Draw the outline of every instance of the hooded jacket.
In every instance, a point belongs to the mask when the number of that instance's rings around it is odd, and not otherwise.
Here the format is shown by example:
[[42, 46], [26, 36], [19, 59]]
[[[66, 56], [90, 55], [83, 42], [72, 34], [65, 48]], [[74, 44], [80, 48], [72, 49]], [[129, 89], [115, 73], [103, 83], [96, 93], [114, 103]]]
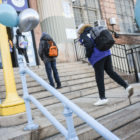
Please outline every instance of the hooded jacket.
[[96, 48], [96, 44], [95, 44], [93, 39], [91, 38], [90, 31], [92, 28], [92, 26], [88, 24], [86, 24], [82, 26], [78, 31], [78, 32], [80, 36], [80, 40], [78, 41], [80, 41], [83, 46], [84, 44], [84, 46], [86, 50], [86, 57], [88, 57], [88, 61], [92, 64], [93, 67], [95, 63], [99, 61], [105, 57], [110, 56], [108, 55], [112, 55], [111, 54], [110, 50], [105, 51], [101, 51]]
[[49, 50], [48, 46], [49, 48], [49, 43], [48, 45], [44, 42], [49, 41], [53, 41], [54, 45], [56, 45], [56, 43], [55, 43], [50, 35], [45, 33], [42, 33], [42, 35], [40, 39], [39, 48], [38, 52], [40, 57], [42, 61], [44, 61], [45, 64], [47, 61], [55, 61], [55, 57], [51, 57], [47, 56], [46, 55], [44, 51], [44, 48], [47, 47], [48, 48], [48, 52]]

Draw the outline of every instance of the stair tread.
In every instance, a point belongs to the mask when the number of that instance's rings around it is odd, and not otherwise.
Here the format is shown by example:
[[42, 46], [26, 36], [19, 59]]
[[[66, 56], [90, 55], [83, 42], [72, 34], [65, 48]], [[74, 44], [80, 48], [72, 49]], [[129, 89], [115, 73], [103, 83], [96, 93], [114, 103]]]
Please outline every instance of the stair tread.
[[[124, 113], [119, 113], [123, 110], [128, 113], [131, 117], [128, 120], [135, 123], [135, 119], [140, 116], [140, 112], [138, 109], [138, 105], [140, 105], [140, 88], [139, 84], [134, 84], [135, 89], [135, 93], [132, 99], [132, 105], [129, 105], [129, 100], [128, 102], [126, 91], [122, 87], [118, 87], [118, 85], [105, 74], [106, 95], [109, 99], [108, 105], [104, 106], [93, 106], [93, 104], [98, 98], [98, 92], [95, 80], [95, 77], [93, 68], [87, 64], [83, 64], [80, 62], [76, 62], [72, 63], [58, 64], [58, 69], [63, 88], [58, 91], [71, 100], [93, 117], [98, 120], [110, 129], [114, 131], [116, 134], [121, 136], [121, 128], [117, 130], [123, 123], [124, 130], [126, 122], [120, 122], [115, 125], [116, 122], [115, 117], [118, 118], [125, 115]], [[59, 136], [61, 140], [65, 139], [61, 134], [57, 135], [58, 131], [56, 129], [40, 112], [33, 104], [31, 104], [33, 117], [35, 123], [40, 125], [40, 129], [32, 132], [30, 131], [23, 131], [23, 129], [26, 125], [25, 121], [25, 117], [26, 113], [23, 113], [23, 116], [17, 115], [17, 119], [12, 121], [17, 121], [21, 122], [17, 125], [9, 127], [1, 127], [0, 132], [1, 140], [6, 140], [10, 139], [12, 140], [17, 139], [28, 140], [32, 139], [36, 140], [41, 139], [51, 140], [55, 140], [56, 135], [58, 140]], [[62, 116], [63, 111], [63, 107], [61, 103], [54, 97], [48, 92], [43, 89], [38, 83], [33, 81], [34, 80], [27, 75], [27, 80], [29, 93], [39, 100], [45, 107], [49, 111], [61, 122], [65, 125], [65, 119], [63, 115]], [[74, 114], [73, 115], [74, 121], [77, 131], [78, 137], [79, 135], [80, 140], [84, 140], [85, 136], [91, 134], [87, 140], [94, 140], [91, 138], [98, 138], [99, 136], [95, 131], [85, 125], [83, 121]], [[14, 69], [16, 80], [17, 90], [19, 95], [22, 96], [22, 87], [19, 74], [18, 73], [18, 69]], [[31, 67], [32, 70], [36, 72], [40, 76], [47, 81], [47, 77], [44, 66], [40, 66], [38, 72], [38, 67]], [[0, 78], [1, 83], [0, 96], [4, 98], [2, 94], [5, 94], [4, 86], [1, 86], [3, 83]], [[6, 118], [5, 120], [0, 117], [0, 126], [6, 122]], [[108, 120], [109, 117], [114, 121], [110, 124]], [[111, 118], [116, 111], [119, 115], [115, 116]], [[24, 122], [20, 121], [24, 115]], [[133, 132], [139, 136], [137, 131]], [[128, 139], [133, 138], [131, 134]], [[47, 137], [54, 136], [53, 138], [48, 138]], [[107, 121], [104, 121], [106, 117]], [[134, 124], [128, 124], [130, 126]], [[78, 70], [80, 67], [80, 71]], [[0, 73], [1, 75], [1, 70]]]
[[[139, 111], [140, 114], [139, 107], [140, 103], [137, 103], [130, 106], [128, 106], [122, 109], [107, 115], [96, 120], [98, 121], [110, 130], [121, 139], [123, 140], [134, 140], [134, 139], [129, 139], [133, 137], [131, 136], [137, 135], [134, 137], [138, 138], [138, 136], [140, 136], [138, 132], [140, 132], [140, 119], [135, 117], [135, 112], [138, 111]], [[76, 130], [78, 136], [80, 140], [92, 140], [96, 139], [100, 140], [104, 140], [104, 138], [103, 138], [97, 133], [85, 124], [84, 125], [77, 127]], [[63, 134], [57, 134], [52, 137], [44, 139], [45, 140], [65, 140], [64, 136], [61, 135]], [[124, 122], [124, 116], [128, 116], [125, 120]], [[121, 121], [117, 121], [121, 119], [119, 118], [122, 118]], [[139, 114], [137, 117], [140, 116]], [[137, 140], [139, 139], [135, 139]], [[128, 123], [129, 122], [131, 123]], [[114, 130], [115, 129], [117, 130]]]
[[[108, 106], [95, 107], [92, 105], [93, 103], [97, 98], [98, 94], [91, 95], [84, 98], [85, 97], [81, 97], [81, 99], [75, 99], [72, 101], [77, 103], [82, 109], [87, 110], [85, 111], [90, 113], [88, 114], [91, 114], [96, 118], [103, 116], [106, 114], [109, 114], [106, 112], [110, 112], [110, 113], [116, 110], [118, 110], [129, 105], [129, 104], [127, 100], [127, 96], [123, 89], [119, 88], [115, 89], [114, 91], [114, 89], [107, 91], [107, 95], [110, 99], [111, 101]], [[56, 118], [59, 118], [59, 116], [61, 121], [62, 119], [60, 115], [62, 114], [59, 104], [55, 104], [48, 107], [46, 108], [52, 112], [52, 114], [57, 114], [56, 111], [58, 111], [58, 107], [59, 108], [59, 112], [61, 112], [61, 114], [56, 116]], [[43, 117], [41, 117], [41, 120], [37, 119], [35, 119], [35, 122], [40, 122], [41, 128], [40, 128], [43, 134], [42, 126], [43, 127], [45, 127], [45, 125], [49, 126], [51, 125], [47, 120], [47, 119]], [[138, 97], [139, 93], [140, 92], [136, 90], [135, 97], [134, 95], [132, 99], [132, 103], [139, 102], [140, 100]], [[20, 125], [15, 127], [14, 128], [16, 128], [15, 130], [20, 132], [20, 134], [22, 133], [24, 134], [28, 132], [23, 132], [23, 130], [22, 130], [25, 125]], [[13, 128], [13, 127], [11, 128], [9, 128], [9, 134], [10, 136], [10, 132]], [[121, 92], [120, 91], [118, 95], [118, 90], [123, 92]], [[1, 134], [3, 128], [0, 131]], [[55, 108], [54, 112], [53, 109], [51, 108]], [[120, 94], [123, 94], [121, 97]], [[36, 112], [35, 112], [36, 115], [38, 113]], [[140, 114], [140, 113], [138, 114], [139, 116]], [[117, 98], [120, 97], [122, 98]], [[136, 112], [135, 115], [136, 117]], [[74, 117], [75, 119], [75, 114]], [[43, 122], [45, 121], [46, 123]], [[18, 129], [20, 128], [21, 130]], [[84, 101], [84, 105], [83, 103]], [[32, 113], [34, 114], [34, 112]], [[13, 133], [15, 133], [14, 131]], [[29, 131], [28, 133], [30, 133]], [[91, 110], [93, 111], [90, 111]], [[106, 111], [103, 111], [104, 110]], [[45, 120], [46, 119], [46, 122]], [[7, 130], [8, 132], [8, 129]]]

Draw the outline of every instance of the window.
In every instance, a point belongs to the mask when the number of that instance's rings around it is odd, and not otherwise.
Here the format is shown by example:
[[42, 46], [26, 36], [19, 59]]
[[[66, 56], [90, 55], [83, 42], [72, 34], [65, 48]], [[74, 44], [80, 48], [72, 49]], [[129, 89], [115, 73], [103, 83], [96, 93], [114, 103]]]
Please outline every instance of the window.
[[76, 26], [77, 28], [79, 24], [84, 23], [94, 24], [94, 21], [101, 19], [100, 12], [99, 4], [99, 0], [76, 0], [73, 4], [74, 15], [75, 19]]
[[121, 32], [132, 33], [136, 30], [136, 27], [134, 19], [134, 7], [133, 0], [115, 0], [116, 9], [118, 18], [119, 20], [120, 30]]

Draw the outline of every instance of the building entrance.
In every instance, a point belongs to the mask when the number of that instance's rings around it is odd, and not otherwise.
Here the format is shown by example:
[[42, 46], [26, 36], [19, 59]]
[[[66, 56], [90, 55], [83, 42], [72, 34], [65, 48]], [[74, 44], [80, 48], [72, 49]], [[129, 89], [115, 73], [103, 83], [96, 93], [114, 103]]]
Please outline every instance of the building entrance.
[[[22, 34], [27, 38], [28, 44], [27, 50], [27, 54], [29, 61], [29, 66], [36, 66], [37, 65], [36, 61], [36, 57], [35, 48], [33, 40], [33, 36], [31, 31], [27, 32], [23, 32]], [[17, 28], [15, 26], [12, 30], [13, 32], [13, 36], [17, 35], [16, 34], [16, 32]], [[18, 55], [18, 52], [16, 48], [16, 55]], [[24, 60], [26, 63], [25, 59]]]
[[[18, 67], [18, 58], [17, 60], [18, 56], [17, 58], [18, 54], [18, 51], [16, 47], [13, 43], [13, 39], [16, 34], [16, 32], [17, 28], [15, 27], [13, 28], [7, 28], [8, 41], [10, 54], [11, 55], [12, 65], [14, 67]], [[37, 65], [36, 60], [36, 56], [34, 44], [33, 39], [32, 33], [30, 30], [29, 32], [21, 33], [25, 36], [26, 36], [28, 43], [27, 51], [27, 55], [29, 60], [29, 66], [35, 66]], [[2, 65], [1, 52], [0, 53], [0, 69], [2, 69]], [[26, 63], [25, 59], [24, 60]]]
[[11, 29], [12, 28], [7, 28], [8, 41], [10, 53], [12, 62], [12, 66], [14, 67], [18, 67], [17, 55], [15, 46], [13, 44], [13, 33]]

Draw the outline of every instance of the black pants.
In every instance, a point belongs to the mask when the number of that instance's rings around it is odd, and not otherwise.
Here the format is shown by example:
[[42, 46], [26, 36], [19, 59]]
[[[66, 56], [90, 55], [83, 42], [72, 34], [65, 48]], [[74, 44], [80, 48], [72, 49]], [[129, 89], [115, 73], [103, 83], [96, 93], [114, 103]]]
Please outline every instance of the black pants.
[[111, 56], [107, 56], [96, 63], [94, 64], [95, 76], [97, 84], [98, 89], [99, 91], [99, 95], [101, 99], [104, 99], [105, 97], [105, 92], [104, 77], [104, 69], [108, 75], [115, 81], [120, 85], [124, 87], [125, 88], [129, 87], [128, 86], [128, 84], [116, 73], [113, 69], [112, 63]]
[[27, 63], [29, 63], [29, 61], [26, 49], [18, 49], [18, 53], [22, 55], [24, 55], [26, 62]]

